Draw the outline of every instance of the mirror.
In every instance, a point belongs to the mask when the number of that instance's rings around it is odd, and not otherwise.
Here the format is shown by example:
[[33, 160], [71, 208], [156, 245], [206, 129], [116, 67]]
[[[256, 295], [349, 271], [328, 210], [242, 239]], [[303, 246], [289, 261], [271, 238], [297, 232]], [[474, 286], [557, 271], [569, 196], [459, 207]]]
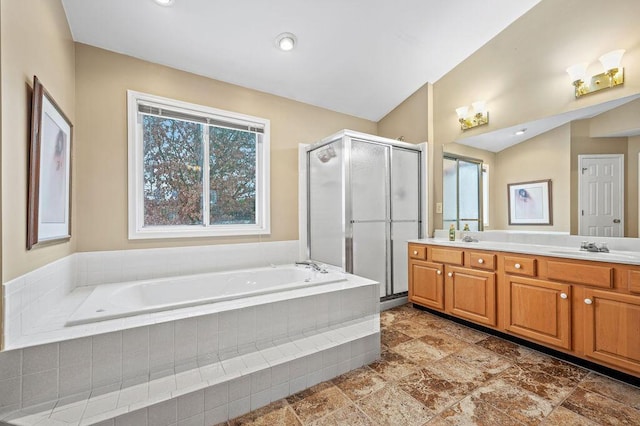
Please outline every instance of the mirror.
[[[567, 232], [574, 235], [595, 235], [593, 229], [586, 226], [587, 220], [577, 213], [589, 208], [584, 206], [589, 194], [588, 190], [579, 195], [580, 177], [588, 174], [592, 163], [584, 162], [594, 157], [601, 158], [605, 154], [624, 158], [619, 167], [623, 170], [620, 187], [622, 210], [619, 220], [620, 234], [629, 237], [638, 237], [638, 200], [639, 183], [638, 166], [640, 151], [640, 94], [619, 99], [508, 128], [460, 139], [443, 146], [444, 155], [462, 156], [482, 161], [488, 171], [488, 198], [484, 230], [546, 231]], [[552, 225], [509, 225], [507, 191], [508, 184], [536, 181], [543, 179], [552, 179]], [[601, 235], [614, 236], [607, 226]], [[517, 130], [526, 129], [524, 134], [516, 135]], [[583, 178], [583, 189], [590, 184]], [[604, 165], [607, 172], [611, 169], [609, 165]]]

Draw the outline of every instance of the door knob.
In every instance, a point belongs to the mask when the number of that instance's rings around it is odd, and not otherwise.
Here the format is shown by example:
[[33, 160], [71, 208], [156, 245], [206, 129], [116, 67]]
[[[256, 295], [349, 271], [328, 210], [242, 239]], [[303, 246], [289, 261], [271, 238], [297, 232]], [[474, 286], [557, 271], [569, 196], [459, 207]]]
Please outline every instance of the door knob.
[[613, 223], [619, 224], [620, 222], [621, 224], [621, 220], [619, 219], [613, 219]]
[[590, 305], [594, 302], [591, 299], [587, 298], [585, 300], [584, 298], [584, 303], [588, 305]]
[[561, 293], [560, 296], [562, 299], [567, 299], [568, 297], [569, 296], [565, 293]]
[[520, 269], [521, 267], [522, 266], [518, 263], [517, 263], [513, 266], [517, 269]]

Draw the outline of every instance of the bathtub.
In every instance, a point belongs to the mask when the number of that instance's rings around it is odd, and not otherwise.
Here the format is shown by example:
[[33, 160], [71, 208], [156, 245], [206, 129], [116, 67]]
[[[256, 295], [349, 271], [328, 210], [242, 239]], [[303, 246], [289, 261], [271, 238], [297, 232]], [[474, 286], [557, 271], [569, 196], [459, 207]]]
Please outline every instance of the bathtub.
[[318, 286], [347, 280], [344, 274], [337, 271], [319, 272], [307, 267], [295, 265], [282, 265], [269, 267], [233, 271], [219, 272], [100, 285], [95, 287], [91, 293], [67, 320], [66, 327], [119, 318], [213, 303], [297, 289], [304, 287]]

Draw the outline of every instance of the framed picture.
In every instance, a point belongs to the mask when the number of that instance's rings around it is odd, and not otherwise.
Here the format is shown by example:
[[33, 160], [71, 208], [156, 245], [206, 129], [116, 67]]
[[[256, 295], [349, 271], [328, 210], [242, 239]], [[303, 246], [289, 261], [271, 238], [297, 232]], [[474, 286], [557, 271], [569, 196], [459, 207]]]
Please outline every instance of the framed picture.
[[552, 225], [552, 203], [551, 192], [552, 194], [551, 179], [509, 184], [508, 185], [509, 225]]
[[29, 167], [28, 203], [27, 250], [39, 244], [68, 240], [71, 235], [70, 221], [71, 195], [71, 160], [72, 124], [38, 79], [34, 76], [32, 103], [31, 131]]

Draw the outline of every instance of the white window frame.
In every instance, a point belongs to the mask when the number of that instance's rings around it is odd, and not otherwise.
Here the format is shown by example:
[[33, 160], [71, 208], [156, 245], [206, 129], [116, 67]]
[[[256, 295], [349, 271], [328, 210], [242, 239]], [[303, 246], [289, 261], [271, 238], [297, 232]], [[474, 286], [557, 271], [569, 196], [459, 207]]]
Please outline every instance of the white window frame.
[[[270, 120], [166, 98], [130, 90], [127, 93], [128, 118], [128, 239], [181, 238], [270, 234]], [[144, 201], [143, 128], [137, 108], [140, 103], [148, 104], [189, 114], [201, 116], [231, 123], [240, 123], [264, 129], [261, 140], [257, 145], [256, 154], [256, 224], [210, 225], [188, 225], [144, 226]], [[209, 164], [206, 160], [203, 165], [203, 180], [209, 180]], [[203, 203], [207, 206], [204, 212], [208, 214], [209, 193], [203, 189]], [[204, 224], [209, 220], [203, 217]]]

